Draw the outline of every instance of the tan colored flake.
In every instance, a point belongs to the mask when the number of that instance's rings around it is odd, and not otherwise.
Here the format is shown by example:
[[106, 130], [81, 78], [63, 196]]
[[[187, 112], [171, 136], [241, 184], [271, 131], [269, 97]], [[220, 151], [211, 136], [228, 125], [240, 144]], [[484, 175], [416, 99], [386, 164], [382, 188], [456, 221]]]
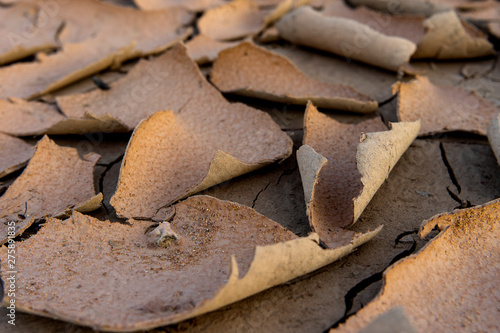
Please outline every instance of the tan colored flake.
[[417, 332], [425, 332], [452, 331], [456, 332], [493, 331], [498, 327], [499, 321], [497, 305], [500, 301], [496, 282], [500, 272], [500, 266], [497, 259], [500, 255], [498, 239], [500, 235], [500, 201], [496, 200], [483, 205], [439, 215], [424, 223], [420, 233], [423, 238], [436, 227], [443, 231], [422, 250], [417, 254], [396, 263], [384, 273], [384, 288], [374, 301], [370, 303], [332, 332], [358, 332], [376, 317], [394, 307], [402, 307], [411, 324]]
[[223, 100], [211, 106], [210, 113], [204, 108], [200, 109], [188, 103], [181, 113], [176, 115], [171, 111], [160, 111], [142, 122], [135, 130], [127, 149], [123, 162], [117, 189], [111, 201], [119, 216], [131, 218], [152, 218], [163, 208], [183, 198], [225, 181], [287, 157], [291, 154], [292, 144], [291, 140], [271, 119], [268, 115], [241, 104], [230, 104]]
[[102, 201], [102, 193], [96, 196], [94, 188], [93, 175], [94, 167], [101, 156], [93, 153], [80, 157], [75, 148], [64, 148], [57, 145], [47, 137], [43, 137], [38, 143], [33, 157], [24, 171], [0, 198], [0, 243], [5, 243], [9, 235], [16, 236], [21, 234], [37, 219], [49, 216], [62, 216], [72, 209], [78, 209], [85, 212], [97, 209]]
[[353, 87], [344, 85], [327, 83], [312, 79], [303, 74], [289, 59], [248, 42], [244, 42], [237, 46], [222, 52], [213, 67], [211, 74], [211, 80], [221, 91], [286, 103], [304, 104], [311, 100], [317, 106], [342, 110], [366, 113], [375, 111], [379, 103], [356, 91]]
[[489, 123], [498, 112], [498, 109], [490, 102], [483, 99], [474, 92], [466, 90], [460, 87], [445, 87], [435, 86], [426, 76], [417, 76], [416, 79], [407, 83], [399, 83], [393, 86], [393, 92], [398, 94], [398, 116], [400, 121], [407, 122], [421, 120], [421, 127], [419, 135], [430, 135], [438, 133], [456, 131], [467, 131], [482, 135], [486, 135], [487, 128]]
[[26, 165], [33, 155], [33, 149], [31, 145], [20, 139], [4, 134], [0, 132], [0, 178], [1, 178], [24, 167]]
[[297, 152], [297, 158], [302, 179], [309, 219], [312, 227], [329, 247], [333, 247], [350, 242], [359, 235], [345, 228], [355, 223], [378, 189], [383, 183], [399, 159], [416, 137], [420, 126], [418, 122], [410, 123], [393, 123], [391, 131], [384, 131], [386, 126], [377, 118], [363, 121], [358, 124], [343, 124], [317, 111], [313, 105], [309, 104], [306, 111], [304, 125], [305, 129], [304, 144]]
[[[49, 219], [37, 234], [17, 245], [16, 254], [24, 259], [17, 264], [16, 308], [21, 311], [67, 321], [100, 330], [128, 332], [153, 328], [179, 322], [219, 308], [318, 269], [351, 252], [359, 243], [355, 243], [334, 249], [322, 249], [316, 234], [299, 238], [273, 221], [244, 206], [206, 196], [195, 196], [177, 204], [175, 217], [169, 223], [169, 227], [178, 237], [165, 247], [151, 243], [151, 230], [158, 226], [148, 221], [129, 220], [130, 225], [98, 220], [75, 212], [70, 218], [64, 221]], [[7, 257], [7, 247], [1, 247], [0, 252], [2, 263]], [[1, 273], [4, 283], [9, 274], [3, 265]], [[9, 304], [9, 295], [5, 293], [3, 304]]]

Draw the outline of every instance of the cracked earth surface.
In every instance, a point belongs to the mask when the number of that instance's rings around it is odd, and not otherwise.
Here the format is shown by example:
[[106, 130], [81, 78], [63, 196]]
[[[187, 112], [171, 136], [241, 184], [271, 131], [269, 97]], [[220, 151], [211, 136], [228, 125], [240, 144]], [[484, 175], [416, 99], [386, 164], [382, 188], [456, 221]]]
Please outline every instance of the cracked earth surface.
[[[422, 222], [436, 214], [485, 203], [500, 196], [500, 168], [485, 137], [459, 133], [418, 138], [408, 149], [351, 230], [365, 232], [383, 224], [384, 228], [378, 236], [348, 256], [322, 269], [219, 310], [178, 324], [151, 331], [156, 332], [264, 332], [322, 332], [343, 322], [375, 297], [382, 287], [382, 272], [394, 262], [419, 250], [429, 241], [430, 237], [422, 240], [415, 234]], [[311, 231], [306, 214], [302, 185], [295, 157], [295, 151], [301, 145], [303, 134], [302, 128], [304, 107], [265, 102], [231, 96], [227, 96], [230, 100], [243, 102], [267, 112], [294, 141], [294, 152], [288, 159], [208, 189], [201, 193], [249, 206], [300, 236], [305, 236]], [[497, 58], [466, 62], [419, 62], [415, 67], [427, 70], [426, 74], [434, 84], [453, 85], [476, 91], [483, 97], [500, 107], [500, 63]], [[104, 194], [104, 207], [94, 215], [103, 220], [119, 221], [109, 201], [116, 187], [120, 166], [129, 135], [107, 135], [105, 139], [88, 136], [84, 139], [69, 136], [55, 139], [56, 143], [78, 148], [82, 155], [92, 150], [104, 156], [95, 168], [95, 187]], [[15, 328], [7, 327], [5, 309], [0, 309], [0, 331], [19, 332], [94, 332], [93, 330], [54, 320], [20, 313]], [[381, 104], [380, 113], [385, 121], [395, 120], [395, 105], [393, 96], [382, 90], [373, 92]], [[297, 55], [294, 60], [299, 68], [314, 77], [315, 67]], [[19, 171], [0, 182], [0, 194], [20, 175]], [[335, 115], [345, 121], [356, 122], [361, 116]], [[42, 221], [37, 221], [24, 237], [34, 234]], [[74, 85], [87, 87], [89, 82]], [[317, 60], [325, 56], [318, 52]], [[286, 48], [277, 51], [287, 54]], [[316, 73], [318, 78], [325, 74]]]

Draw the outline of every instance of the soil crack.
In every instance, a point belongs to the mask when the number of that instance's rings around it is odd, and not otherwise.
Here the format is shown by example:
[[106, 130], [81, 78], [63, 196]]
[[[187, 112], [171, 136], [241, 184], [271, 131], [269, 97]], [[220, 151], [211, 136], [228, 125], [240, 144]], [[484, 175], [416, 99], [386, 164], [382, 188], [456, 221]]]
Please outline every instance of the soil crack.
[[[105, 166], [105, 169], [101, 174], [99, 178], [99, 192], [104, 194], [103, 190], [104, 184], [104, 179], [106, 175], [111, 169], [116, 164], [121, 162], [124, 157], [124, 153], [112, 161], [107, 164], [96, 164], [99, 166]], [[109, 211], [107, 206], [103, 199], [102, 205], [108, 215], [109, 215]]]
[[251, 209], [252, 208], [254, 208], [259, 197], [271, 184], [274, 181], [270, 181], [265, 187], [258, 192], [252, 203]]
[[[383, 273], [392, 265], [398, 261], [414, 253], [417, 247], [417, 243], [415, 239], [412, 239], [412, 244], [409, 249], [405, 250], [394, 257], [386, 267], [382, 270], [364, 279], [351, 288], [346, 294], [344, 298], [345, 300], [345, 309], [344, 316], [341, 318], [325, 331], [325, 333], [334, 328], [338, 327], [340, 324], [345, 323], [348, 318], [356, 313], [356, 312], [348, 314], [352, 309], [355, 299], [358, 295], [360, 293], [371, 285], [380, 281], [383, 279]], [[395, 246], [399, 243], [402, 238], [408, 235], [417, 233], [418, 229], [410, 231], [404, 232], [397, 236], [395, 240]]]
[[473, 206], [470, 201], [460, 198], [459, 194], [461, 193], [462, 189], [455, 174], [450, 162], [449, 161], [442, 141], [439, 146], [440, 147], [441, 155], [444, 164], [448, 172], [450, 179], [456, 188], [458, 193], [453, 192], [448, 186], [447, 191], [451, 198], [461, 205], [455, 208], [458, 209], [467, 208]]

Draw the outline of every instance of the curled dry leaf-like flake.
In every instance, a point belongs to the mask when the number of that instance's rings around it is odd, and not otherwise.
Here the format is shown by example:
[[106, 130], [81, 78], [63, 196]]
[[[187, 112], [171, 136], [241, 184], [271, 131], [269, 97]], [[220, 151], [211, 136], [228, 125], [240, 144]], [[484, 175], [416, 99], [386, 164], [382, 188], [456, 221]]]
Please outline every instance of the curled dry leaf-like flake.
[[[397, 77], [394, 73], [358, 62], [351, 62], [347, 67], [345, 59], [320, 52], [315, 52], [296, 46], [291, 47], [273, 47], [273, 52], [283, 55], [290, 60], [304, 73], [308, 76], [317, 80], [337, 84], [341, 84], [353, 86], [358, 91], [380, 102], [387, 100], [392, 96], [391, 86], [398, 81]], [[372, 83], [377, 81], [377, 85]]]
[[495, 54], [494, 47], [488, 40], [486, 35], [472, 25], [460, 19], [454, 11], [439, 13], [432, 16], [423, 23], [426, 29], [425, 36], [420, 40], [416, 53], [411, 57], [416, 58], [458, 59], [479, 57], [491, 55]]
[[289, 59], [248, 42], [245, 42], [233, 48], [221, 52], [213, 67], [211, 74], [211, 80], [221, 91], [286, 103], [305, 104], [310, 101], [321, 107], [324, 107], [357, 112], [374, 112], [377, 108], [379, 103], [356, 91], [353, 87], [344, 85], [327, 83], [312, 79], [303, 74]]
[[308, 4], [311, 0], [286, 0], [282, 1], [274, 8], [260, 8], [259, 4], [253, 0], [233, 0], [225, 5], [207, 10], [197, 23], [201, 33], [215, 40], [232, 40], [255, 35], [266, 28], [269, 25], [279, 19], [284, 15], [295, 8]]
[[53, 125], [65, 119], [65, 117], [58, 112], [54, 105], [38, 102], [28, 102], [24, 100], [15, 98], [12, 98], [8, 100], [0, 100], [0, 132], [16, 136], [27, 136], [40, 134]]
[[278, 41], [280, 39], [279, 32], [275, 26], [271, 26], [265, 30], [259, 35], [257, 39], [259, 43], [270, 43]]
[[233, 40], [255, 34], [264, 29], [264, 20], [270, 11], [258, 9], [259, 7], [253, 0], [234, 0], [220, 7], [207, 10], [199, 20], [198, 25], [201, 33], [215, 40]]
[[59, 19], [50, 17], [38, 6], [34, 3], [29, 3], [19, 2], [7, 7], [0, 6], [0, 65], [1, 65], [27, 57], [39, 51], [46, 50], [57, 47], [59, 44], [56, 39], [56, 34], [62, 23]]
[[111, 199], [111, 203], [119, 216], [131, 218], [153, 218], [160, 209], [188, 196], [225, 181], [287, 157], [291, 154], [292, 144], [291, 139], [281, 131], [268, 115], [241, 104], [230, 104], [223, 100], [212, 105], [199, 108], [196, 104], [188, 103], [181, 113], [176, 115], [171, 111], [160, 111], [145, 120], [136, 128], [130, 141], [123, 161], [116, 193]]
[[459, 87], [442, 87], [436, 86], [430, 82], [428, 78], [424, 76], [417, 76], [416, 79], [407, 83], [398, 83], [393, 86], [393, 93], [398, 95], [398, 117], [400, 121], [407, 122], [421, 120], [422, 125], [420, 130], [419, 135], [430, 135], [438, 133], [456, 131], [466, 131], [482, 135], [486, 135], [487, 128], [489, 123], [497, 113], [498, 109], [490, 102], [483, 99], [473, 91], [469, 91]]
[[[135, 57], [159, 52], [164, 50], [175, 42], [183, 39], [191, 33], [191, 28], [181, 26], [192, 19], [192, 15], [182, 9], [145, 12], [128, 8], [112, 6], [95, 1], [72, 1], [68, 5], [60, 6], [69, 17], [70, 12], [66, 6], [74, 9], [71, 15], [71, 22], [76, 21], [63, 30], [61, 40], [66, 41], [60, 51], [50, 55], [39, 55], [37, 60], [33, 62], [16, 64], [0, 69], [0, 98], [16, 97], [25, 98], [37, 96], [55, 90], [75, 81], [113, 65], [119, 65], [122, 61]], [[88, 20], [94, 21], [100, 17], [104, 22], [89, 23]]]
[[5, 176], [24, 167], [30, 159], [34, 152], [31, 145], [20, 139], [4, 134], [0, 132], [0, 178]]
[[498, 305], [500, 301], [497, 284], [500, 268], [498, 261], [500, 250], [498, 239], [500, 235], [500, 200], [496, 200], [484, 205], [439, 215], [425, 223], [421, 231], [421, 237], [426, 236], [433, 228], [446, 229], [417, 254], [398, 262], [387, 270], [384, 275], [384, 288], [377, 298], [332, 332], [358, 332], [372, 320], [381, 314], [396, 306], [403, 307], [412, 326], [419, 332], [437, 332], [441, 331], [466, 332], [481, 332], [494, 331], [500, 324], [498, 313]]
[[130, 130], [126, 126], [122, 124], [116, 119], [108, 115], [99, 116], [95, 116], [89, 113], [77, 119], [70, 119], [59, 113], [55, 105], [39, 102], [30, 102], [20, 99], [12, 98], [8, 100], [0, 100], [0, 132], [6, 133], [15, 136], [27, 136], [47, 134], [80, 134], [94, 132], [125, 132]]
[[174, 7], [182, 7], [194, 12], [202, 12], [210, 8], [220, 6], [226, 3], [222, 0], [134, 0], [135, 4], [140, 8], [144, 10], [153, 10], [170, 9]]
[[239, 44], [239, 42], [222, 42], [214, 40], [207, 36], [201, 34], [196, 36], [185, 44], [189, 55], [194, 61], [200, 65], [213, 62], [217, 58], [219, 53], [224, 50], [235, 46]]
[[416, 49], [416, 45], [412, 42], [403, 38], [387, 36], [365, 25], [350, 19], [325, 16], [309, 7], [302, 7], [284, 16], [276, 25], [282, 37], [293, 42], [330, 52], [347, 58], [356, 60], [393, 71], [398, 71], [400, 67], [406, 64]]
[[204, 109], [207, 113], [219, 103], [225, 103], [224, 97], [212, 86], [208, 83], [200, 72], [198, 66], [190, 59], [184, 46], [177, 44], [161, 56], [152, 60], [142, 60], [125, 76], [109, 85], [111, 90], [95, 90], [87, 93], [64, 96], [56, 98], [59, 107], [68, 118], [77, 119], [84, 118], [88, 114], [98, 117], [110, 116], [126, 126], [129, 130], [133, 130], [141, 121], [157, 111], [166, 110], [171, 110], [175, 113], [180, 112], [188, 104], [195, 105], [200, 111]]
[[14, 237], [19, 235], [37, 219], [49, 216], [60, 216], [65, 214], [67, 210], [73, 209], [85, 212], [97, 209], [102, 201], [102, 193], [96, 196], [94, 188], [93, 175], [94, 167], [101, 156], [91, 153], [79, 158], [77, 149], [60, 147], [47, 137], [43, 137], [37, 144], [35, 153], [25, 170], [0, 198], [0, 244], [5, 243], [9, 237]]
[[325, 15], [352, 19], [369, 26], [373, 29], [389, 36], [395, 36], [407, 39], [418, 45], [412, 58], [426, 58], [449, 59], [472, 58], [490, 55], [494, 53], [493, 45], [487, 41], [487, 37], [476, 28], [468, 23], [460, 20], [455, 12], [438, 13], [426, 20], [424, 16], [413, 16], [391, 15], [371, 10], [364, 7], [352, 9], [347, 6], [341, 0], [330, 2], [322, 13]]
[[425, 18], [424, 16], [414, 16], [392, 15], [377, 11], [371, 10], [363, 6], [358, 7], [353, 9], [346, 5], [343, 0], [334, 0], [328, 2], [322, 12], [324, 16], [335, 17], [340, 17], [355, 20], [379, 32], [389, 36], [394, 36], [404, 38], [418, 44], [425, 34], [425, 28], [423, 25]]
[[499, 164], [500, 164], [500, 114], [498, 114], [498, 115], [494, 117], [489, 126], [487, 131], [488, 139]]
[[297, 152], [297, 156], [310, 223], [321, 239], [331, 248], [350, 241], [359, 235], [345, 229], [357, 220], [376, 192], [386, 179], [396, 163], [416, 137], [420, 126], [419, 122], [409, 123], [394, 123], [388, 132], [379, 118], [364, 121], [358, 124], [343, 124], [317, 111], [313, 105], [309, 104], [306, 111], [304, 125], [305, 129], [304, 144]]
[[[334, 249], [321, 249], [316, 233], [300, 239], [273, 221], [247, 207], [205, 196], [195, 196], [177, 204], [175, 217], [169, 222], [165, 232], [175, 236], [163, 247], [153, 241], [155, 223], [130, 220], [130, 225], [101, 221], [75, 212], [67, 221], [48, 220], [35, 235], [16, 245], [16, 255], [23, 258], [16, 264], [16, 309], [22, 311], [67, 321], [105, 331], [138, 331], [174, 323], [211, 311], [320, 268], [351, 252], [360, 243], [355, 243]], [[0, 252], [2, 263], [7, 259], [7, 247], [1, 247]], [[9, 272], [2, 266], [1, 274], [5, 287]], [[10, 303], [9, 295], [4, 293], [4, 305]]]
[[272, 12], [265, 17], [264, 22], [266, 26], [273, 23], [278, 20], [284, 15], [292, 10], [302, 6], [308, 5], [312, 0], [282, 0], [273, 10]]

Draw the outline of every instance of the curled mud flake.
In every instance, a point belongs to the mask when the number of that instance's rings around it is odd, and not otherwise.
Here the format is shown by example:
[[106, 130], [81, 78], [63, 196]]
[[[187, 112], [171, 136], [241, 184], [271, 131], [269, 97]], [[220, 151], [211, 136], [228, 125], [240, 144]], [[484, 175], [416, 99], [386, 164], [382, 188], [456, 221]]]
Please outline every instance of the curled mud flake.
[[[388, 36], [373, 29], [366, 25], [353, 20], [337, 17], [328, 17], [308, 7], [302, 7], [284, 16], [276, 25], [281, 37], [295, 43], [315, 48], [336, 54], [349, 59], [353, 59], [393, 71], [399, 71], [401, 67], [409, 62], [411, 56], [416, 50], [416, 44], [404, 38]], [[359, 42], [359, 31], [363, 31], [363, 43]]]
[[[119, 332], [142, 331], [183, 321], [220, 308], [320, 268], [353, 251], [362, 241], [358, 241], [335, 249], [323, 249], [316, 234], [300, 238], [273, 221], [247, 207], [205, 196], [194, 196], [176, 204], [176, 215], [172, 221], [159, 224], [143, 221], [129, 220], [129, 225], [102, 221], [76, 212], [67, 220], [61, 221], [50, 218], [36, 234], [17, 245], [16, 254], [23, 258], [16, 268], [22, 273], [17, 281], [16, 305], [22, 311], [92, 327], [98, 330]], [[8, 248], [0, 246], [0, 258], [3, 262], [8, 257]], [[164, 248], [151, 242], [165, 239]], [[8, 276], [6, 270], [0, 270], [4, 282]], [[4, 305], [10, 302], [9, 294], [5, 292]], [[53, 283], [55, 273], [58, 277], [58, 283]], [[47, 245], [56, 250], [47, 252]], [[229, 222], [235, 219], [239, 220], [237, 224]]]
[[34, 151], [31, 145], [20, 139], [4, 134], [0, 132], [0, 178], [1, 178], [11, 173], [24, 167], [28, 162], [33, 155]]
[[342, 1], [331, 1], [322, 13], [327, 16], [347, 18], [366, 25], [379, 32], [389, 36], [399, 37], [409, 40], [418, 46], [412, 58], [464, 59], [492, 55], [494, 51], [492, 44], [488, 42], [487, 36], [470, 24], [460, 19], [454, 11], [448, 11], [440, 13], [436, 13], [427, 19], [423, 16], [412, 16], [397, 14], [392, 15], [372, 10], [365, 7], [350, 8]]
[[286, 57], [257, 46], [250, 42], [245, 42], [235, 47], [222, 51], [214, 64], [210, 80], [223, 92], [236, 94], [280, 102], [306, 105], [308, 101], [312, 101], [316, 106], [355, 112], [366, 113], [375, 111], [379, 104], [367, 96], [356, 91], [352, 86], [341, 84], [335, 84], [318, 81], [307, 76], [302, 72]]
[[440, 214], [424, 222], [419, 231], [419, 236], [424, 239], [436, 228], [442, 231], [419, 252], [395, 263], [384, 272], [384, 288], [377, 297], [336, 329], [329, 332], [364, 332], [371, 322], [394, 307], [401, 307], [406, 315], [409, 323], [418, 332], [484, 332], [495, 331], [499, 324], [498, 307], [500, 300], [497, 283], [500, 272], [500, 265], [496, 262], [500, 249], [498, 239], [500, 235], [500, 200], [497, 199], [480, 206]]
[[463, 131], [470, 132], [482, 135], [486, 135], [489, 123], [498, 112], [498, 109], [490, 102], [482, 98], [473, 91], [469, 91], [460, 87], [448, 86], [439, 86], [435, 85], [425, 76], [417, 76], [416, 79], [406, 83], [398, 83], [393, 86], [393, 93], [398, 95], [398, 107], [397, 109], [399, 121], [406, 122], [421, 120], [420, 136], [429, 135], [446, 132], [459, 131]]
[[189, 55], [196, 63], [200, 65], [212, 62], [217, 59], [219, 53], [224, 50], [235, 46], [239, 44], [239, 41], [229, 42], [223, 42], [214, 40], [207, 36], [201, 34], [196, 36], [186, 43], [186, 47]]
[[93, 153], [80, 157], [76, 149], [72, 148], [61, 147], [45, 136], [37, 144], [35, 152], [28, 165], [22, 173], [0, 198], [0, 239], [0, 243], [7, 241], [9, 229], [5, 222], [15, 222], [15, 236], [19, 235], [39, 218], [47, 216], [62, 216], [71, 213], [67, 209], [73, 209], [87, 212], [92, 211], [100, 207], [103, 195], [95, 194], [93, 178], [94, 167], [101, 156]]
[[221, 6], [207, 10], [199, 20], [198, 24], [201, 34], [205, 35], [215, 40], [232, 40], [256, 34], [264, 28], [264, 21], [269, 11], [259, 9], [258, 5], [253, 0], [235, 0]]
[[36, 53], [36, 52], [49, 50], [58, 47], [59, 43], [56, 39], [57, 31], [61, 24], [60, 18], [52, 17], [49, 21], [46, 17], [42, 24], [38, 23], [40, 13], [43, 9], [35, 2], [31, 3], [20, 1], [9, 6], [0, 6], [0, 66], [11, 62], [25, 58]]
[[[193, 14], [181, 8], [173, 8], [168, 10], [150, 11], [144, 11], [116, 6], [93, 0], [83, 0], [81, 1], [70, 1], [58, 6], [49, 22], [61, 21], [65, 22], [64, 28], [59, 37], [61, 46], [57, 52], [46, 55], [38, 55], [36, 61], [16, 63], [5, 67], [0, 68], [0, 98], [16, 97], [23, 98], [37, 97], [65, 86], [110, 67], [118, 67], [123, 61], [145, 55], [154, 54], [166, 49], [176, 42], [182, 40], [191, 34], [192, 28], [184, 26], [193, 19]], [[18, 30], [11, 32], [22, 35], [22, 24]]]
[[345, 229], [355, 223], [378, 189], [387, 178], [391, 170], [415, 138], [420, 127], [420, 122], [392, 124], [392, 130], [384, 131], [385, 127], [379, 118], [364, 120], [357, 124], [347, 124], [339, 122], [321, 113], [310, 102], [305, 113], [305, 129], [304, 144], [296, 153], [303, 186], [309, 220], [312, 227], [329, 247], [334, 247], [351, 242], [355, 239], [364, 236]]
[[[162, 91], [168, 91], [171, 86], [173, 93], [166, 93], [157, 99], [157, 90], [152, 91], [155, 106], [163, 106], [158, 110], [172, 110], [153, 113], [142, 121], [135, 109], [131, 110], [131, 125], [139, 123], [135, 128], [124, 156], [117, 189], [111, 200], [111, 204], [119, 216], [130, 218], [150, 219], [154, 217], [156, 221], [163, 221], [161, 213], [156, 217], [159, 209], [170, 205], [183, 198], [235, 177], [288, 157], [291, 153], [293, 144], [290, 137], [280, 129], [268, 114], [239, 103], [229, 103], [201, 74], [197, 66], [189, 57], [184, 46], [176, 45], [157, 60], [156, 64], [161, 63]], [[146, 112], [155, 112], [151, 106]], [[118, 91], [114, 86], [110, 93]], [[212, 111], [207, 113], [207, 104]]]

